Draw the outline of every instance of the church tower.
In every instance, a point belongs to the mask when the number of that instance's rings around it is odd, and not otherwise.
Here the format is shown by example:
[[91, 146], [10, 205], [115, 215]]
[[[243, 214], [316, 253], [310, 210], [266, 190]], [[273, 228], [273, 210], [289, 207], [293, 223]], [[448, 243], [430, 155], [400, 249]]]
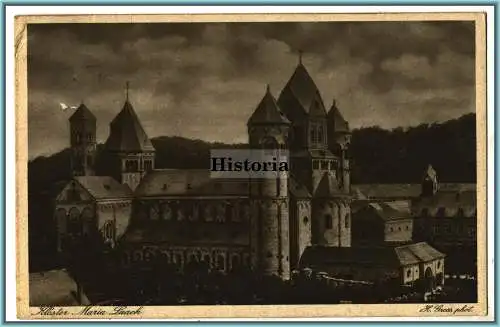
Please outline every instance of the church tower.
[[327, 115], [322, 98], [318, 89], [302, 61], [302, 56], [300, 56], [298, 64], [290, 79], [282, 91], [278, 100], [278, 105], [291, 122], [290, 141], [291, 172], [294, 178], [307, 187], [310, 193], [313, 194], [325, 172], [336, 172], [339, 164], [337, 159], [330, 151], [328, 147], [327, 122]]
[[[288, 180], [288, 172], [279, 172], [266, 178], [250, 178], [250, 193], [252, 213], [250, 237], [252, 266], [258, 271], [267, 275], [275, 275], [287, 280], [290, 275], [289, 221]], [[267, 155], [278, 158], [282, 155], [286, 155], [288, 134], [290, 122], [280, 111], [275, 99], [271, 94], [268, 86], [266, 93], [247, 123], [251, 153], [260, 156], [265, 151]]]
[[96, 144], [96, 118], [88, 108], [82, 103], [69, 119], [70, 127], [71, 164], [72, 176], [90, 176], [95, 174]]
[[350, 164], [349, 160], [350, 156], [350, 150], [351, 134], [348, 123], [341, 114], [334, 99], [332, 105], [327, 115], [328, 140], [328, 144], [331, 151], [339, 160], [339, 164], [337, 168], [337, 174], [342, 191], [346, 193], [350, 193]]
[[431, 197], [437, 193], [438, 189], [438, 183], [437, 174], [433, 167], [429, 164], [426, 170], [425, 170], [422, 182], [422, 187], [421, 196], [424, 197]]
[[342, 191], [339, 186], [340, 185], [334, 173], [325, 172], [313, 196], [312, 203], [312, 214], [313, 218], [311, 227], [312, 231], [312, 245], [342, 247], [351, 247], [351, 220], [350, 195]]
[[110, 134], [105, 145], [108, 156], [108, 166], [109, 174], [121, 183], [126, 184], [133, 190], [137, 187], [144, 175], [149, 171], [154, 170], [155, 154], [155, 150], [150, 140], [142, 126], [136, 113], [128, 97], [128, 82], [126, 100], [122, 109], [110, 124]]

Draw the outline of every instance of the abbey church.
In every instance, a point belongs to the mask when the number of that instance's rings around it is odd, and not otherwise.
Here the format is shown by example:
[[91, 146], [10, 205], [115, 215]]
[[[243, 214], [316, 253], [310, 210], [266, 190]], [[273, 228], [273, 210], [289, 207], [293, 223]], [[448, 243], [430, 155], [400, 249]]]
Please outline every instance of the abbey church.
[[328, 272], [333, 276], [354, 279], [376, 279], [383, 275], [399, 278], [405, 283], [431, 276], [440, 276], [438, 282], [443, 282], [444, 254], [424, 242], [412, 243], [412, 231], [404, 235], [400, 233], [396, 243], [358, 246], [352, 232], [356, 223], [352, 213], [360, 202], [371, 202], [350, 185], [350, 128], [334, 102], [327, 105], [303, 63], [299, 61], [291, 77], [276, 99], [268, 88], [247, 123], [250, 149], [274, 148], [285, 149], [290, 152], [290, 169], [288, 178], [251, 180], [212, 178], [209, 170], [155, 169], [155, 151], [128, 96], [122, 109], [112, 121], [104, 153], [106, 168], [103, 173], [96, 172], [96, 118], [83, 103], [70, 118], [71, 162], [73, 178], [57, 196], [55, 214], [57, 229], [58, 251], [65, 252], [86, 244], [99, 244], [111, 251], [119, 251], [122, 266], [143, 265], [161, 259], [182, 269], [190, 262], [203, 262], [211, 268], [226, 272], [244, 267], [266, 274], [288, 279], [292, 271], [306, 267]]

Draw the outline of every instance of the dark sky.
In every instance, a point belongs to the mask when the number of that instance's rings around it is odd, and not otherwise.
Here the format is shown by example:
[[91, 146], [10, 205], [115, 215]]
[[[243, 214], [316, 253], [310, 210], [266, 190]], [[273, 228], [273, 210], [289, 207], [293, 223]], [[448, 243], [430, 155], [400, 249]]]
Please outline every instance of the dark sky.
[[351, 127], [378, 125], [387, 128], [447, 120], [475, 110], [474, 22], [336, 22], [332, 23], [258, 23], [66, 24], [29, 25], [28, 33], [29, 158], [54, 153], [69, 145], [68, 119], [72, 111], [61, 111], [59, 102], [77, 106], [83, 100], [98, 118], [98, 140], [102, 142], [107, 138], [110, 121], [123, 107], [126, 80], [130, 81], [130, 99], [149, 136], [174, 135], [211, 141], [247, 142], [246, 121], [264, 94], [268, 82], [276, 98], [292, 73], [298, 61], [298, 50], [303, 49], [303, 61], [321, 91], [325, 105], [329, 108], [334, 98]]

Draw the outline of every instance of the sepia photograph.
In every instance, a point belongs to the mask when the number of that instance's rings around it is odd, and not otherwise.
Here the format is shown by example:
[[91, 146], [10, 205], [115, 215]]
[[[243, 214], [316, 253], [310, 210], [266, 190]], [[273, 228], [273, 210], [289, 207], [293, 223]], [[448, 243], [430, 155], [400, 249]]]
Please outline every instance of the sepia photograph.
[[[24, 137], [26, 174], [24, 184], [26, 217], [18, 218], [19, 257], [24, 259], [21, 290], [26, 318], [171, 317], [163, 310], [190, 310], [192, 317], [260, 317], [254, 308], [276, 308], [262, 316], [294, 317], [312, 310], [310, 316], [446, 316], [486, 314], [486, 184], [485, 15], [476, 12], [439, 17], [430, 13], [411, 16], [336, 16], [247, 19], [202, 19], [141, 17], [136, 20], [116, 18], [27, 18], [19, 22], [24, 40], [17, 45], [18, 79], [23, 79], [25, 102], [17, 105], [24, 120]], [[228, 308], [225, 313], [210, 314], [211, 308]], [[380, 315], [367, 310], [369, 304], [380, 308]]]

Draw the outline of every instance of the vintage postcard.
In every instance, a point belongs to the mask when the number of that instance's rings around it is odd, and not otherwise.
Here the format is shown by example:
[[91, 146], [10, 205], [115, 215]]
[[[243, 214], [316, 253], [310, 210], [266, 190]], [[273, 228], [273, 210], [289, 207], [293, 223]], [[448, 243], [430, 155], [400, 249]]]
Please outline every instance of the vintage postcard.
[[17, 317], [25, 319], [103, 319], [274, 318], [435, 317], [448, 318], [487, 317], [490, 298], [487, 276], [488, 224], [486, 164], [489, 154], [487, 147], [486, 13], [468, 12], [281, 14], [103, 15], [17, 16], [15, 21], [17, 182]]

